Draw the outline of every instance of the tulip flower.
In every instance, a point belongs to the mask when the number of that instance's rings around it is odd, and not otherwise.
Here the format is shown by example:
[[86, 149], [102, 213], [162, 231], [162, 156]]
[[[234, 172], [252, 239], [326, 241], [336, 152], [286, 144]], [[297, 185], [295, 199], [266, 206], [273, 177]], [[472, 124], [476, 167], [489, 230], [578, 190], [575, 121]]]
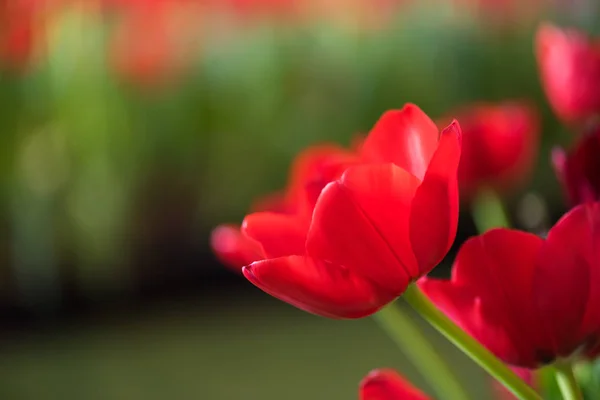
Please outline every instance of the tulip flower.
[[[330, 143], [311, 147], [299, 154], [292, 164], [288, 185], [284, 193], [276, 193], [263, 197], [255, 202], [251, 208], [253, 212], [268, 212], [284, 216], [294, 216], [298, 221], [309, 220], [319, 193], [326, 184], [340, 176], [344, 169], [356, 161], [357, 156], [352, 152]], [[260, 244], [242, 232], [239, 226], [224, 224], [213, 230], [211, 237], [211, 247], [221, 262], [235, 270], [240, 271], [242, 267], [267, 257]], [[308, 224], [303, 222], [304, 230], [308, 230]]]
[[437, 306], [498, 357], [513, 366], [534, 368], [583, 353], [595, 346], [600, 341], [600, 260], [598, 252], [600, 245], [600, 203], [589, 203], [578, 206], [565, 215], [549, 232], [546, 239], [529, 233], [507, 229], [495, 229], [468, 240], [459, 251], [450, 280], [422, 279], [419, 285]]
[[371, 372], [361, 381], [359, 391], [359, 400], [428, 400], [431, 398], [426, 395], [415, 387], [409, 382], [395, 371], [390, 369], [380, 369]]
[[246, 278], [264, 291], [303, 310], [331, 318], [359, 318], [372, 314], [403, 293], [408, 284], [427, 273], [440, 262], [450, 248], [456, 233], [458, 214], [457, 170], [460, 157], [460, 128], [455, 121], [440, 134], [432, 120], [416, 106], [410, 104], [399, 110], [386, 112], [367, 136], [360, 150], [360, 164], [348, 167], [340, 178], [328, 183], [319, 193], [312, 214], [288, 215], [266, 212], [247, 215], [242, 227], [243, 233], [261, 244], [266, 258], [242, 269]]
[[568, 122], [580, 122], [599, 113], [600, 109], [600, 43], [591, 40], [582, 33], [574, 29], [563, 30], [549, 24], [545, 24], [538, 29], [536, 40], [536, 52], [542, 83], [549, 101], [555, 112], [558, 116]]
[[463, 134], [462, 151], [458, 175], [461, 196], [470, 197], [483, 188], [491, 188], [498, 191], [505, 191], [512, 188], [527, 178], [533, 166], [539, 142], [539, 123], [537, 113], [533, 107], [523, 102], [512, 101], [496, 104], [481, 103], [465, 107], [454, 114], [460, 122]]
[[560, 148], [556, 148], [552, 154], [552, 162], [556, 173], [559, 180], [565, 189], [567, 197], [571, 204], [575, 205], [589, 201], [600, 200], [600, 127], [597, 128], [579, 140], [574, 149], [568, 152]]

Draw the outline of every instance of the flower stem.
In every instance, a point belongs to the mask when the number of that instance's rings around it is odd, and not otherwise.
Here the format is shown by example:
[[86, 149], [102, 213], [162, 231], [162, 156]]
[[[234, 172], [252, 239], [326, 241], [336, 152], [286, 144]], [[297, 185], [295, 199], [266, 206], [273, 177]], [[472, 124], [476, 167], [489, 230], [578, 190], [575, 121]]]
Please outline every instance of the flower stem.
[[375, 319], [382, 328], [398, 346], [436, 393], [439, 399], [456, 400], [467, 400], [469, 397], [447, 364], [434, 349], [414, 322], [398, 304], [392, 303], [374, 315]]
[[403, 298], [427, 321], [436, 329], [480, 366], [501, 383], [520, 400], [542, 400], [539, 394], [519, 377], [504, 363], [498, 359], [482, 345], [459, 327], [442, 312], [422, 293], [418, 287], [414, 285], [410, 285], [404, 293]]
[[583, 396], [573, 371], [572, 364], [568, 363], [556, 363], [552, 369], [563, 397], [564, 400], [583, 400]]
[[483, 233], [493, 228], [503, 227], [507, 228], [511, 226], [507, 213], [501, 199], [494, 191], [482, 189], [472, 204], [472, 215], [477, 229], [479, 233]]

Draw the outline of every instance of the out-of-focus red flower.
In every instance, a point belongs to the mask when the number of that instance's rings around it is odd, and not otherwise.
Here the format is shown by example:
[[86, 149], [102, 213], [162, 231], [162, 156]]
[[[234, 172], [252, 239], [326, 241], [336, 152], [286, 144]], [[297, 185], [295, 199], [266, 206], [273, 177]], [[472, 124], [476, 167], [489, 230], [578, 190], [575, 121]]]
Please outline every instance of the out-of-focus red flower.
[[[242, 227], [243, 233], [260, 243], [266, 258], [243, 269], [246, 278], [266, 292], [303, 310], [331, 318], [359, 318], [373, 313], [403, 293], [409, 283], [430, 271], [445, 256], [455, 238], [458, 216], [457, 168], [460, 156], [460, 128], [455, 121], [440, 134], [433, 121], [416, 106], [408, 105], [401, 110], [386, 112], [372, 129], [361, 148], [361, 164], [348, 167], [341, 177], [327, 184], [320, 193], [312, 214], [286, 215], [271, 213], [257, 213], [247, 216]], [[327, 182], [322, 179], [317, 187]]]
[[561, 148], [554, 149], [552, 156], [552, 162], [558, 178], [564, 188], [570, 203], [574, 205], [590, 201], [600, 200], [600, 126], [593, 131], [580, 139], [573, 149], [567, 152]]
[[[357, 162], [357, 155], [336, 145], [330, 144], [323, 144], [308, 148], [297, 156], [292, 165], [286, 190], [282, 193], [274, 193], [259, 199], [251, 206], [251, 211], [256, 213], [267, 212], [296, 220], [305, 232], [308, 228], [308, 224], [319, 193], [326, 184], [340, 176], [346, 167]], [[251, 238], [241, 232], [239, 226], [225, 224], [216, 228], [211, 235], [211, 246], [222, 263], [241, 272], [241, 268], [266, 257], [261, 245]]]
[[431, 398], [416, 388], [409, 382], [395, 371], [390, 369], [379, 369], [371, 372], [361, 381], [359, 391], [359, 400], [428, 400]]
[[43, 33], [45, 21], [50, 7], [57, 1], [41, 0], [0, 0], [0, 57], [5, 65], [15, 69], [21, 69], [26, 67], [31, 60], [36, 46], [36, 40], [40, 39]]
[[506, 229], [496, 229], [468, 240], [459, 251], [454, 266], [451, 280], [422, 279], [419, 284], [426, 294], [447, 314], [497, 356], [511, 365], [528, 368], [536, 368], [560, 358], [570, 357], [577, 352], [584, 353], [598, 343], [600, 334], [600, 203], [588, 203], [575, 208], [568, 213], [550, 230], [546, 239], [524, 232]]
[[126, 80], [144, 86], [150, 86], [174, 78], [183, 71], [193, 60], [200, 50], [199, 40], [202, 18], [201, 6], [192, 2], [179, 0], [129, 1], [113, 1], [107, 4], [119, 16], [109, 48], [109, 57], [113, 66], [120, 76]]
[[527, 179], [535, 160], [539, 139], [539, 120], [535, 109], [527, 103], [514, 101], [495, 104], [482, 103], [464, 107], [453, 114], [460, 121], [463, 134], [463, 143], [462, 152], [458, 175], [461, 196], [468, 198], [476, 194], [482, 188], [492, 188], [498, 191], [507, 191]]
[[600, 112], [600, 43], [591, 40], [582, 33], [574, 29], [561, 29], [549, 24], [544, 24], [538, 30], [536, 38], [536, 52], [542, 83], [549, 101], [555, 112], [558, 116], [568, 122], [580, 122]]

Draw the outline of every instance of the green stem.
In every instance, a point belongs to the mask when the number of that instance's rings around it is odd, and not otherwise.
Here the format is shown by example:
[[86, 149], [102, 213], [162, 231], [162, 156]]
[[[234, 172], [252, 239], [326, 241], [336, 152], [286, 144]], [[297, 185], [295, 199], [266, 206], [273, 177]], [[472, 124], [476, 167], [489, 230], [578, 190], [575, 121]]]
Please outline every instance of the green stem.
[[397, 345], [437, 394], [438, 398], [450, 400], [467, 400], [469, 397], [449, 367], [434, 349], [414, 322], [398, 304], [392, 303], [374, 315], [376, 321]]
[[442, 312], [414, 285], [410, 285], [404, 293], [403, 298], [427, 321], [444, 336], [502, 384], [520, 400], [542, 400], [539, 394], [519, 377], [503, 362], [497, 358], [476, 340], [459, 327]]
[[561, 363], [559, 362], [554, 365], [552, 369], [563, 397], [564, 400], [583, 400], [583, 396], [573, 371], [572, 364], [568, 363]]
[[479, 233], [483, 233], [493, 228], [502, 227], [507, 228], [511, 226], [507, 213], [501, 199], [494, 191], [482, 189], [472, 204], [472, 215], [476, 226]]

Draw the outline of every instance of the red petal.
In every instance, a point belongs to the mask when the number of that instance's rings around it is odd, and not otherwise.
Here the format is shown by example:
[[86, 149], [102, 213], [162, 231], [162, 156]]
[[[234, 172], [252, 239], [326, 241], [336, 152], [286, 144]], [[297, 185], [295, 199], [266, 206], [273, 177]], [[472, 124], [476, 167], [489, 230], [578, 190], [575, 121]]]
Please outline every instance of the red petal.
[[235, 269], [239, 272], [242, 267], [264, 258], [259, 244], [253, 240], [241, 234], [239, 226], [227, 225], [221, 225], [214, 229], [211, 235], [211, 246], [219, 260], [226, 265]]
[[451, 281], [422, 281], [421, 286], [434, 302], [441, 301], [440, 307], [445, 308], [460, 324], [498, 356], [508, 363], [526, 367], [535, 367], [544, 360], [549, 349], [549, 339], [537, 320], [537, 311], [532, 303], [532, 287], [537, 258], [544, 240], [535, 235], [508, 229], [495, 229], [469, 240], [461, 247], [456, 259]]
[[372, 314], [389, 302], [392, 298], [381, 298], [369, 282], [354, 274], [345, 268], [308, 257], [290, 256], [256, 262], [243, 269], [244, 276], [255, 285], [267, 293], [279, 299], [311, 313], [330, 318], [359, 318]]
[[434, 122], [418, 107], [412, 104], [407, 104], [400, 110], [389, 111], [384, 114], [371, 130], [362, 147], [362, 155], [368, 162], [381, 163], [394, 163], [420, 179], [424, 177], [427, 167], [437, 147], [439, 132]]
[[404, 170], [392, 164], [383, 165], [362, 165], [348, 169], [340, 181], [329, 184], [323, 191], [316, 205], [307, 241], [307, 250], [309, 255], [348, 267], [354, 272], [371, 280], [381, 287], [399, 296], [405, 289], [410, 277], [417, 271], [408, 236], [408, 223], [410, 204], [418, 183], [417, 179]]
[[459, 203], [457, 177], [457, 171], [460, 159], [461, 147], [461, 132], [459, 124], [455, 121], [442, 132], [438, 148], [432, 158], [422, 184], [417, 190], [412, 204], [410, 220], [410, 239], [413, 251], [419, 266], [419, 276], [426, 274], [440, 262], [449, 250], [455, 238], [458, 223]]
[[560, 29], [549, 24], [544, 24], [538, 30], [536, 37], [536, 56], [538, 61], [542, 83], [548, 99], [554, 110], [560, 117], [568, 121], [573, 121], [589, 117], [600, 111], [600, 92], [596, 89], [600, 81], [600, 53], [598, 45], [582, 33], [574, 29]]
[[262, 246], [266, 258], [273, 258], [291, 255], [304, 255], [307, 226], [304, 222], [293, 216], [267, 212], [260, 212], [246, 216], [242, 225], [242, 233], [255, 240]]
[[[317, 196], [321, 189], [328, 183], [338, 178], [343, 172], [344, 168], [340, 166], [353, 161], [357, 157], [352, 153], [336, 144], [323, 144], [310, 147], [299, 154], [295, 159], [291, 167], [288, 186], [286, 192], [286, 202], [295, 208], [295, 212], [302, 212], [306, 211], [310, 214], [315, 202], [310, 200], [314, 197], [313, 192], [317, 190]], [[311, 192], [307, 194], [307, 186], [310, 186]], [[318, 190], [314, 187], [317, 181], [319, 184]]]
[[543, 324], [553, 336], [557, 352], [563, 356], [568, 356], [579, 347], [592, 335], [598, 337], [600, 326], [600, 204], [591, 204], [576, 207], [562, 218], [550, 231], [542, 251], [534, 283], [534, 300], [543, 319]]
[[365, 377], [360, 384], [360, 400], [429, 400], [430, 398], [419, 390], [414, 387], [398, 373], [390, 369], [382, 369], [380, 370], [374, 370]]

